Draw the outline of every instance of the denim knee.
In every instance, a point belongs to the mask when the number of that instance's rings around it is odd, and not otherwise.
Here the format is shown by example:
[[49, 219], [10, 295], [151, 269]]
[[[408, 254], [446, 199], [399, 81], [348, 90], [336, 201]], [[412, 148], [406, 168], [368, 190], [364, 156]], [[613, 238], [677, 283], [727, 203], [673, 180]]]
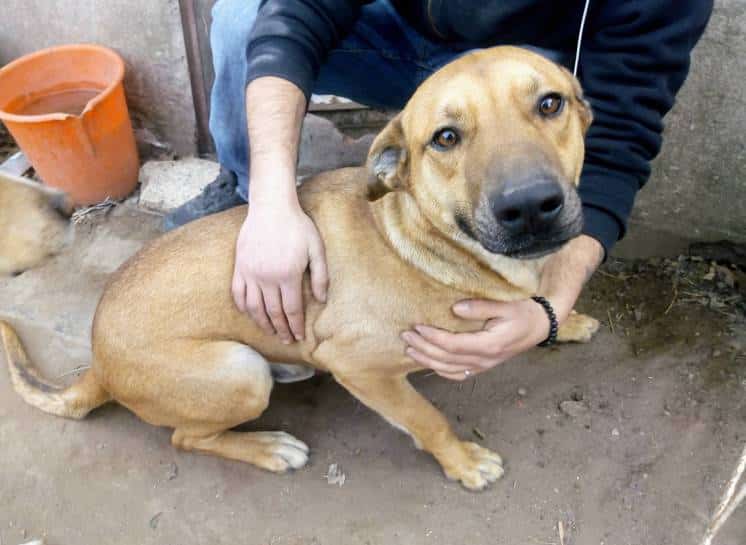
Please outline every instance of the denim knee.
[[210, 32], [210, 38], [214, 64], [218, 70], [218, 65], [222, 66], [226, 63], [234, 64], [240, 59], [244, 61], [251, 31], [254, 25], [261, 0], [218, 0], [212, 8], [212, 22]]

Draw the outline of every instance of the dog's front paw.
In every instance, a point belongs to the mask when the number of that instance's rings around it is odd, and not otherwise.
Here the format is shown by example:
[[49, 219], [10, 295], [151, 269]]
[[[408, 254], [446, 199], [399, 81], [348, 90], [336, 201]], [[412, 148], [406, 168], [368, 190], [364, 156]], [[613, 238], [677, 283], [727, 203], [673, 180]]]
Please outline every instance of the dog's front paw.
[[557, 338], [558, 342], [576, 342], [585, 343], [590, 341], [599, 328], [599, 321], [587, 315], [578, 313], [573, 311], [559, 328]]
[[441, 461], [446, 476], [452, 480], [458, 480], [466, 488], [472, 490], [482, 490], [503, 476], [502, 458], [496, 453], [473, 442], [460, 442], [459, 448], [446, 459]]

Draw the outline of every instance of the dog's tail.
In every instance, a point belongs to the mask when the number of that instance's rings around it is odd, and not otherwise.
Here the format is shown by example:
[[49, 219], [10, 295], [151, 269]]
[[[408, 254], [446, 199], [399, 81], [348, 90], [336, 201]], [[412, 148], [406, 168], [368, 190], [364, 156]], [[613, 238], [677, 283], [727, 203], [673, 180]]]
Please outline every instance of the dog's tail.
[[72, 419], [82, 419], [92, 410], [111, 400], [110, 396], [96, 380], [91, 370], [87, 371], [80, 381], [67, 388], [51, 383], [42, 377], [30, 361], [15, 331], [5, 321], [0, 321], [0, 332], [12, 383], [15, 390], [27, 403], [48, 413]]

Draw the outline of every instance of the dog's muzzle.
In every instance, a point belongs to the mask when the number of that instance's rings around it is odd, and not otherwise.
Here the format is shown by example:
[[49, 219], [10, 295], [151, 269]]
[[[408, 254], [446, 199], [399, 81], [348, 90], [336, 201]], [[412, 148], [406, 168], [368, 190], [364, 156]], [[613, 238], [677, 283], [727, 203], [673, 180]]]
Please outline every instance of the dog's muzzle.
[[490, 252], [523, 259], [537, 258], [555, 251], [570, 239], [580, 234], [582, 223], [580, 200], [574, 188], [561, 184], [551, 175], [538, 175], [528, 181], [524, 179], [510, 180], [483, 200], [476, 210], [474, 226], [470, 235], [475, 238]]

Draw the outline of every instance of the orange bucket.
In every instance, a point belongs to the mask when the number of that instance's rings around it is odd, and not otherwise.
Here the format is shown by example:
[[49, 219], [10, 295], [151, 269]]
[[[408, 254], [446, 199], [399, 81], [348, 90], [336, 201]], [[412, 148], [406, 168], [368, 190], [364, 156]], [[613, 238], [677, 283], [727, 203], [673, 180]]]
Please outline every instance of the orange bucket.
[[68, 45], [46, 49], [20, 58], [0, 69], [0, 117], [43, 181], [68, 193], [76, 204], [93, 204], [110, 197], [116, 199], [126, 196], [136, 187], [138, 176], [139, 160], [122, 84], [125, 70], [124, 62], [115, 52], [103, 47], [92, 45]]

